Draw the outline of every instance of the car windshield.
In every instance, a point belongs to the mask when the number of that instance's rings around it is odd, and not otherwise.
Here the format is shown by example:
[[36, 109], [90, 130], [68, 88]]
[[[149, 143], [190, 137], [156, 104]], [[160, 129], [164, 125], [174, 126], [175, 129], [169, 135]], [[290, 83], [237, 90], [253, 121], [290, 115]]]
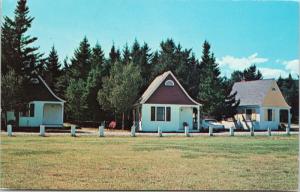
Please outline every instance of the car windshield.
[[204, 120], [208, 123], [217, 123], [217, 121], [213, 119], [208, 119], [210, 120]]

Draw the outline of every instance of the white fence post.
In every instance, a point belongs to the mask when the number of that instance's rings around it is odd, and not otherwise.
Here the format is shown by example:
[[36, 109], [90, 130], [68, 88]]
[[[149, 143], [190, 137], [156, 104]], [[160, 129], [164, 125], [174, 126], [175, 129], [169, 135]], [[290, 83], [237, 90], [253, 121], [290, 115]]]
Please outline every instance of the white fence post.
[[7, 125], [7, 134], [8, 136], [12, 136], [12, 125], [8, 124], [10, 125]]
[[76, 136], [76, 126], [75, 125], [71, 125], [71, 136], [74, 137]]
[[40, 134], [38, 135], [42, 136], [45, 136], [45, 125], [40, 125]]
[[100, 126], [99, 127], [99, 137], [104, 137], [104, 126], [102, 125]]
[[185, 136], [189, 137], [190, 136], [189, 131], [189, 126], [185, 126]]
[[133, 124], [131, 128], [131, 136], [134, 137], [135, 137], [135, 124]]
[[271, 136], [271, 129], [269, 125], [268, 126], [268, 136]]
[[290, 127], [288, 125], [286, 128], [286, 134], [289, 135], [290, 135]]
[[234, 136], [234, 127], [230, 127], [230, 136]]
[[209, 136], [213, 136], [213, 127], [209, 126]]
[[162, 131], [160, 127], [158, 125], [158, 136], [161, 137], [162, 137]]
[[251, 126], [250, 131], [251, 136], [254, 136], [254, 127], [252, 127]]

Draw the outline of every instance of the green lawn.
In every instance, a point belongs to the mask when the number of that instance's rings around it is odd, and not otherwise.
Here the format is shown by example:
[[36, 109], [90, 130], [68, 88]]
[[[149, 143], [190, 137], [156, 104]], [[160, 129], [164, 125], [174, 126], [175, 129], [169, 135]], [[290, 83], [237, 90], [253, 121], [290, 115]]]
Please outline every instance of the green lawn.
[[26, 136], [9, 137], [1, 135], [1, 188], [41, 189], [253, 189], [297, 190], [298, 176], [298, 136], [257, 136], [253, 137], [243, 136], [230, 137], [226, 136], [208, 137], [135, 137], [111, 137], [99, 138], [95, 136], [85, 136], [73, 138], [68, 136], [52, 136], [48, 137]]

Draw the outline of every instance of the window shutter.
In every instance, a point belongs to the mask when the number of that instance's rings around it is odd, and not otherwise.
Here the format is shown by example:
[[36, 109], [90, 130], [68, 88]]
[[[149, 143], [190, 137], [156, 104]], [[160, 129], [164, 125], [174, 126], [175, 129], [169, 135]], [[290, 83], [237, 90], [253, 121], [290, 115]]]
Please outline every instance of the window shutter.
[[35, 117], [34, 116], [35, 111], [34, 113], [35, 105], [34, 104], [30, 104], [30, 111], [29, 109], [30, 113], [29, 116], [31, 117]]
[[151, 107], [151, 121], [155, 121], [155, 107]]
[[272, 112], [272, 121], [275, 121], [275, 109], [273, 109]]
[[171, 121], [171, 108], [170, 107], [166, 107], [166, 121]]

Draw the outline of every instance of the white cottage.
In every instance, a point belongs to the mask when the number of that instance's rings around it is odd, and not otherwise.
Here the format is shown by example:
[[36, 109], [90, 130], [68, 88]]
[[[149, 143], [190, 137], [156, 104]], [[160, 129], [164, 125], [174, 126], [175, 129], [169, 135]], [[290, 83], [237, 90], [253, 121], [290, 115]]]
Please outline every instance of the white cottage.
[[[63, 114], [64, 108], [64, 100], [55, 95], [53, 91], [49, 87], [41, 76], [37, 76], [31, 79], [31, 83], [29, 88], [32, 92], [29, 100], [28, 106], [28, 110], [20, 113], [19, 120], [19, 127], [37, 127], [41, 125], [45, 125], [47, 127], [63, 127], [64, 112]], [[11, 112], [7, 112], [7, 121], [16, 119], [13, 111], [9, 111]]]
[[171, 71], [167, 71], [161, 75], [157, 76], [152, 82], [135, 105], [134, 104], [133, 117], [137, 126], [138, 131], [147, 132], [154, 132], [158, 130], [158, 125], [162, 130], [164, 132], [180, 132], [184, 131], [184, 122], [189, 126], [190, 131], [199, 131], [200, 127], [200, 106], [202, 105], [191, 98]]
[[269, 126], [273, 130], [278, 130], [280, 124], [283, 120], [283, 116], [287, 116], [288, 126], [290, 126], [290, 119], [291, 121], [290, 112], [290, 106], [286, 102], [275, 80], [271, 79], [266, 80], [244, 81], [235, 83], [232, 89], [232, 93], [237, 92], [236, 99], [240, 99], [240, 104], [238, 108], [238, 114], [235, 115], [235, 117], [239, 126], [245, 129], [248, 129], [253, 126], [255, 130], [267, 130]]

